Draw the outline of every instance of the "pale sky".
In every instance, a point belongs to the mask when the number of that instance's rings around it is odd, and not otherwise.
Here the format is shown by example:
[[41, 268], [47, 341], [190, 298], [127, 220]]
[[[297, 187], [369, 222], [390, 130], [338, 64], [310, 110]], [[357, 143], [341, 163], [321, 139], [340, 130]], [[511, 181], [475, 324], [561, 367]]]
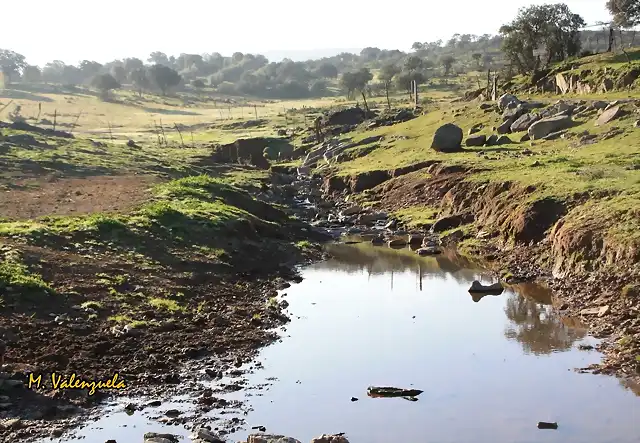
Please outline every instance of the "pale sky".
[[[33, 0], [29, 1], [3, 1], [0, 10], [3, 19], [0, 28], [0, 48], [13, 50], [26, 56], [29, 63], [42, 65], [55, 58], [74, 65], [84, 58], [103, 62], [128, 57], [138, 57], [146, 61], [149, 53], [158, 50], [168, 54], [218, 52], [228, 56], [235, 51], [257, 53], [273, 51], [376, 47], [387, 49], [408, 50], [414, 41], [445, 40], [455, 33], [495, 34], [501, 25], [511, 20], [522, 6], [558, 2], [553, 0], [409, 0], [392, 1], [382, 0], [319, 0], [315, 1], [285, 0], [180, 0], [176, 1], [114, 0], [95, 2], [84, 0]], [[605, 7], [606, 0], [566, 0], [566, 4], [590, 24], [610, 19]]]

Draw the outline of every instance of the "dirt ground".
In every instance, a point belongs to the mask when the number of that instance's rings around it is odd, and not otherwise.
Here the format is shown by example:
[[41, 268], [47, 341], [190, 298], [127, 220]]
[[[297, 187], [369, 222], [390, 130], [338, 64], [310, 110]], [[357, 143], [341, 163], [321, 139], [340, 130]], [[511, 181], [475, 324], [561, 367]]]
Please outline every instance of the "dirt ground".
[[19, 180], [12, 182], [7, 190], [0, 190], [0, 217], [9, 220], [23, 220], [46, 216], [57, 216], [76, 215], [103, 212], [123, 212], [138, 206], [148, 200], [150, 196], [149, 188], [160, 180], [152, 176], [126, 175], [120, 176], [90, 176], [82, 178], [42, 178], [35, 181], [31, 179]]

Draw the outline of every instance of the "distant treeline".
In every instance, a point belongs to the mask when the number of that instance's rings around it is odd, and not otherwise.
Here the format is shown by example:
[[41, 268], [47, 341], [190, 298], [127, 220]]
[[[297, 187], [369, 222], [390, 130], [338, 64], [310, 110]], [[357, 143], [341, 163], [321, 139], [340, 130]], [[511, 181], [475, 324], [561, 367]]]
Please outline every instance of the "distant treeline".
[[[146, 60], [126, 58], [102, 64], [91, 60], [84, 60], [74, 66], [55, 60], [41, 67], [28, 64], [26, 57], [9, 50], [0, 50], [0, 67], [4, 75], [5, 86], [14, 83], [48, 83], [92, 86], [104, 92], [128, 85], [141, 93], [156, 90], [164, 94], [173, 89], [210, 89], [222, 94], [287, 99], [328, 96], [352, 92], [348, 81], [336, 81], [345, 75], [368, 69], [372, 79], [366, 82], [366, 89], [370, 94], [392, 89], [405, 90], [412, 78], [423, 84], [430, 79], [475, 71], [514, 69], [525, 70], [534, 67], [535, 60], [520, 60], [522, 42], [514, 40], [515, 31], [508, 27], [518, 23], [503, 26], [500, 35], [457, 34], [447, 41], [414, 42], [411, 53], [367, 47], [358, 54], [344, 53], [316, 60], [297, 62], [286, 59], [279, 62], [271, 62], [263, 55], [236, 53], [226, 57], [218, 53], [168, 55], [162, 52], [152, 52]], [[575, 35], [567, 40], [567, 54], [563, 53], [561, 57], [608, 50], [609, 28], [604, 27], [565, 35]], [[636, 40], [634, 31], [615, 33], [626, 47]]]

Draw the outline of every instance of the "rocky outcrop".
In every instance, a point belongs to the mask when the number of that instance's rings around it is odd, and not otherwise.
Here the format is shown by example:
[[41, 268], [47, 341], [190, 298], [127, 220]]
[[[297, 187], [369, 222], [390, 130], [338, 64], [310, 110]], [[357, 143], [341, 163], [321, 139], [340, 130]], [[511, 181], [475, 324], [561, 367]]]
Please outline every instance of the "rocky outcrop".
[[433, 149], [439, 152], [451, 153], [460, 151], [463, 138], [463, 130], [455, 124], [449, 123], [442, 126], [436, 130], [431, 147]]
[[333, 112], [328, 115], [324, 117], [323, 122], [324, 126], [351, 125], [356, 125], [361, 123], [365, 120], [367, 116], [365, 111], [358, 107], [354, 107]]
[[551, 133], [570, 128], [574, 124], [570, 116], [557, 116], [542, 119], [536, 122], [529, 127], [528, 132], [529, 135], [532, 140], [537, 140], [543, 138]]

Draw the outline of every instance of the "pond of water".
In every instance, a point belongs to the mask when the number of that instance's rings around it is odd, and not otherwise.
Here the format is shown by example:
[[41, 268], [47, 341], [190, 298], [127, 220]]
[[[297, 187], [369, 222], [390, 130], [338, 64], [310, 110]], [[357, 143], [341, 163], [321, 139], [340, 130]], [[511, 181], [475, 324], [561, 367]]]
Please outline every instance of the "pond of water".
[[[284, 291], [293, 321], [282, 331], [283, 340], [263, 350], [260, 359], [265, 367], [248, 376], [251, 386], [272, 380], [268, 389], [241, 391], [228, 398], [245, 399], [251, 408], [245, 418], [250, 426], [229, 437], [238, 442], [253, 432], [249, 427], [262, 424], [268, 432], [290, 435], [304, 442], [323, 433], [345, 433], [351, 442], [382, 443], [396, 442], [515, 443], [563, 442], [636, 443], [640, 440], [640, 400], [631, 389], [615, 378], [578, 373], [574, 370], [600, 361], [600, 354], [577, 349], [580, 344], [596, 344], [577, 323], [562, 319], [550, 309], [550, 294], [539, 286], [528, 284], [511, 287], [500, 296], [472, 297], [467, 290], [474, 279], [491, 284], [491, 276], [449, 253], [435, 258], [419, 258], [409, 250], [397, 251], [365, 245], [334, 245], [331, 251], [336, 258], [303, 269], [304, 281]], [[102, 443], [109, 437], [121, 442], [142, 442], [142, 435], [148, 431], [190, 434], [187, 430], [162, 426], [139, 414], [130, 416], [114, 412], [78, 432], [87, 443]], [[367, 397], [367, 386], [391, 386], [423, 390], [417, 401]], [[558, 422], [558, 430], [538, 430], [538, 421]]]

